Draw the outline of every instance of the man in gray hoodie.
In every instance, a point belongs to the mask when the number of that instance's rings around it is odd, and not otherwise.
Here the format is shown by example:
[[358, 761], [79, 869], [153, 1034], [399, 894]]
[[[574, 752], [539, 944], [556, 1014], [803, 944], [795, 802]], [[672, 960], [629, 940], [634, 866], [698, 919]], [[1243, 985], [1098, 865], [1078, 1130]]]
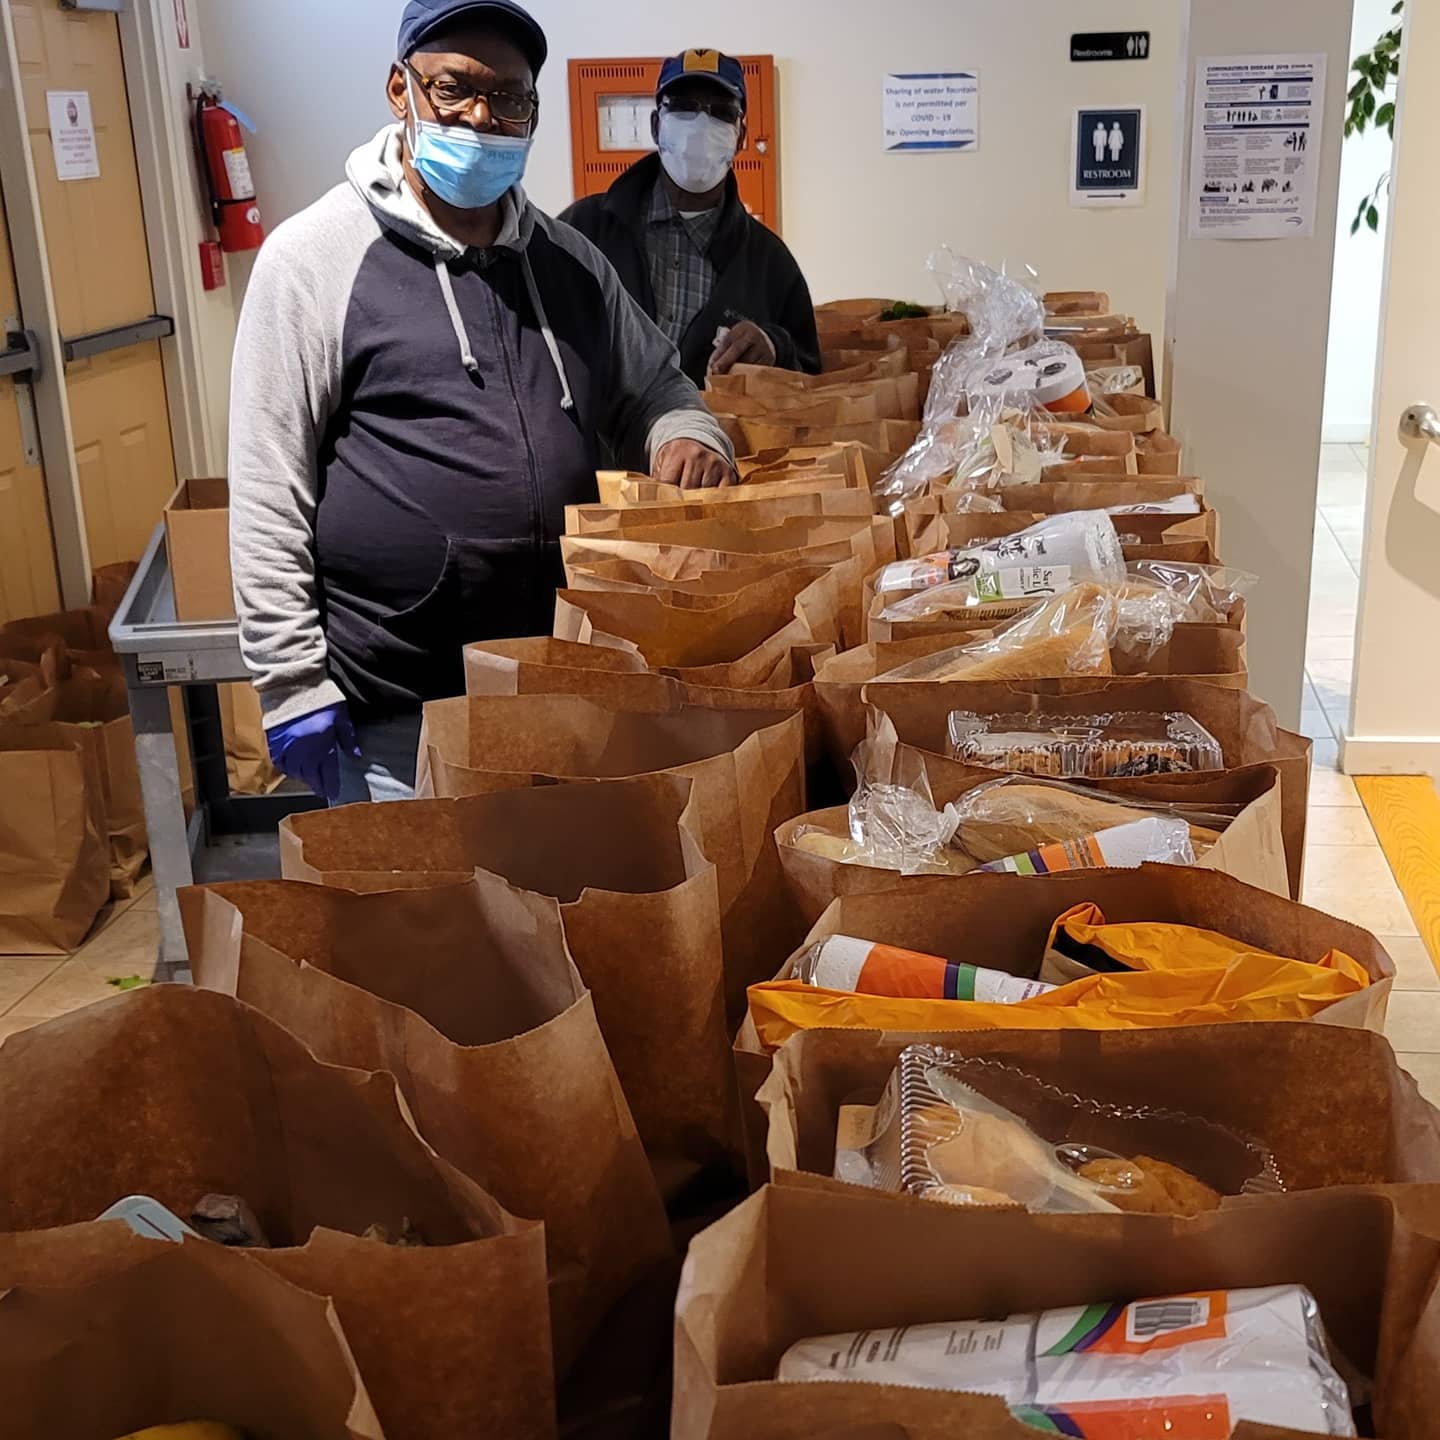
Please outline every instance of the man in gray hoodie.
[[352, 155], [346, 182], [279, 228], [260, 253], [247, 294], [234, 355], [230, 461], [232, 556], [242, 648], [260, 694], [274, 763], [335, 803], [412, 795], [421, 705], [463, 692], [462, 645], [475, 640], [550, 633], [565, 505], [593, 501], [603, 454], [685, 488], [733, 483], [733, 451], [666, 340], [624, 290], [611, 266], [585, 238], [531, 206], [520, 185], [539, 110], [533, 82], [547, 55], [541, 27], [513, 0], [410, 0], [387, 93], [397, 121]]

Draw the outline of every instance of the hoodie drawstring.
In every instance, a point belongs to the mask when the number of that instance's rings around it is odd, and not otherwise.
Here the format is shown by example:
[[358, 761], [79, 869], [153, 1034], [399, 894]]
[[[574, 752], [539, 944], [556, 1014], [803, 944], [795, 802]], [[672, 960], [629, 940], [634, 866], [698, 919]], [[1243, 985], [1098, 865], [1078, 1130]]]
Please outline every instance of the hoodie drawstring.
[[462, 363], [467, 373], [478, 379], [480, 375], [479, 363], [474, 354], [470, 339], [454, 293], [453, 283], [447, 259], [438, 253], [434, 258], [434, 266], [456, 339], [459, 343]]
[[[520, 257], [528, 295], [535, 313], [550, 358], [560, 382], [562, 393], [561, 408], [568, 413], [574, 410], [573, 394], [560, 350], [541, 297], [527, 252]], [[462, 362], [466, 372], [478, 379], [480, 370], [455, 294], [448, 260], [438, 253], [434, 258], [434, 266], [455, 336], [459, 344]]]
[[553, 365], [560, 381], [562, 392], [561, 407], [565, 412], [574, 411], [574, 399], [562, 356], [539, 291], [527, 250], [520, 257], [528, 294]]

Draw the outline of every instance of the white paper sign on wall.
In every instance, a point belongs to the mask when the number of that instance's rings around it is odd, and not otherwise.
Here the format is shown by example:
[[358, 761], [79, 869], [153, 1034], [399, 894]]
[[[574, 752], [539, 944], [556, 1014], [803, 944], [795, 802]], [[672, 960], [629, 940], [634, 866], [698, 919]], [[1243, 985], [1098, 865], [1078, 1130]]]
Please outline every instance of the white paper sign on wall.
[[979, 78], [976, 72], [950, 72], [942, 73], [888, 74], [884, 82], [884, 149], [894, 152], [919, 152], [974, 149], [978, 147]]
[[1325, 53], [1201, 58], [1197, 63], [1192, 156], [1189, 236], [1193, 239], [1277, 239], [1315, 235], [1327, 62]]
[[84, 91], [49, 91], [47, 95], [48, 114], [57, 178], [63, 182], [93, 179], [100, 177], [98, 146], [89, 93]]

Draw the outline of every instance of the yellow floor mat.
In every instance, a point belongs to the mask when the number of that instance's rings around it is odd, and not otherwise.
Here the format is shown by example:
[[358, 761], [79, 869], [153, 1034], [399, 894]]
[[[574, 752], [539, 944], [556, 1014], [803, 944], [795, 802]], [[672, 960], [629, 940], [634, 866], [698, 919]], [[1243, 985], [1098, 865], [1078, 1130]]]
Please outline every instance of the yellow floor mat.
[[1376, 834], [1433, 962], [1440, 968], [1440, 796], [1429, 776], [1356, 776], [1355, 783]]

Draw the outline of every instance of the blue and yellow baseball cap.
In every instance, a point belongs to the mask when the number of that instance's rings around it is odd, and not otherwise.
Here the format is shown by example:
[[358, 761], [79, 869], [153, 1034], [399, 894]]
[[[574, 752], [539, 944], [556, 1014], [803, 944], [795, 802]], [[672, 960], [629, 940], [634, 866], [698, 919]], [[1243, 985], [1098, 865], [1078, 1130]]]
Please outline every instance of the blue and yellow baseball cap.
[[674, 85], [682, 81], [697, 79], [713, 82], [734, 95], [744, 109], [748, 107], [748, 95], [743, 67], [739, 61], [714, 49], [691, 49], [665, 61], [661, 71], [656, 93], [657, 99]]

